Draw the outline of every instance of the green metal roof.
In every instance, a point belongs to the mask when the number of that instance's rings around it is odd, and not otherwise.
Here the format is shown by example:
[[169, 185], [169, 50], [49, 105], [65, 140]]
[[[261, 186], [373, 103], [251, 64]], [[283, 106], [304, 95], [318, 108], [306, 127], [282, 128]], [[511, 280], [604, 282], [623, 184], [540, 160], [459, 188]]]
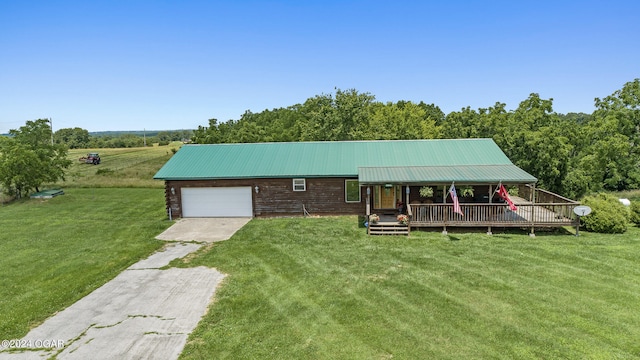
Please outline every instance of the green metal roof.
[[185, 145], [156, 173], [153, 179], [176, 180], [264, 178], [319, 177], [358, 177], [360, 168], [369, 167], [465, 167], [483, 165], [513, 165], [492, 139], [456, 139], [454, 140], [413, 140], [367, 141], [305, 142], [275, 143], [249, 143], [231, 144]]
[[394, 184], [422, 184], [426, 183], [435, 184], [449, 184], [453, 181], [460, 182], [466, 184], [494, 182], [513, 183], [535, 183], [537, 179], [523, 170], [512, 164], [506, 164], [502, 165], [476, 165], [442, 166], [398, 167], [363, 167], [359, 168], [359, 182], [364, 185], [371, 184], [391, 183]]

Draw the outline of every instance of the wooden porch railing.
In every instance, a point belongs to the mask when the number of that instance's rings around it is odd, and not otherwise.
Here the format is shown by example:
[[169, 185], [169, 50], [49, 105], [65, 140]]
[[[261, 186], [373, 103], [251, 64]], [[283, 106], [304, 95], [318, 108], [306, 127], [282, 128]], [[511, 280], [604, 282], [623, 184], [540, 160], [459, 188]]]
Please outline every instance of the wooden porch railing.
[[[535, 201], [538, 205], [546, 203], [561, 204], [565, 203], [570, 204], [574, 204], [578, 205], [579, 202], [572, 200], [549, 191], [543, 189], [535, 188]], [[530, 185], [524, 184], [519, 186], [518, 187], [518, 194], [520, 198], [531, 201], [532, 199], [532, 191], [534, 188]]]
[[553, 203], [529, 204], [517, 204], [517, 211], [512, 211], [504, 204], [472, 203], [474, 204], [461, 204], [461, 209], [465, 216], [454, 213], [452, 204], [409, 204], [412, 214], [410, 226], [415, 227], [466, 226], [526, 227], [532, 226], [537, 227], [562, 226], [574, 225], [576, 220], [572, 209], [579, 204], [567, 203], [563, 204]]
[[572, 211], [580, 203], [545, 190], [535, 188], [529, 185], [521, 185], [518, 189], [518, 196], [511, 197], [518, 209], [512, 212], [505, 203], [460, 203], [464, 216], [453, 212], [453, 205], [449, 203], [445, 204], [410, 204], [407, 212], [411, 214], [410, 227], [416, 227], [466, 226], [473, 227], [495, 226], [500, 227], [544, 227], [567, 226], [576, 224], [577, 218]]

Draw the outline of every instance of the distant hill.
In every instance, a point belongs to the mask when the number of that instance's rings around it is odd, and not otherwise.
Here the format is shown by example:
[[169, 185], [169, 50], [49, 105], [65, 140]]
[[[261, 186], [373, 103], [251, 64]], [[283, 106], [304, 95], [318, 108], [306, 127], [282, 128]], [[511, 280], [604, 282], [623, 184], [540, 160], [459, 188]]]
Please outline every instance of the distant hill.
[[194, 131], [191, 129], [179, 129], [177, 130], [136, 130], [124, 131], [126, 130], [120, 131], [105, 131], [89, 132], [89, 136], [100, 137], [104, 137], [108, 136], [112, 137], [116, 137], [127, 134], [130, 134], [142, 137], [143, 136], [156, 136], [162, 132], [167, 132], [190, 131]]
[[[175, 130], [133, 130], [111, 131], [103, 131], [89, 132], [89, 136], [100, 137], [116, 137], [127, 134], [131, 134], [142, 137], [146, 135], [150, 137], [155, 136], [162, 132], [171, 132], [194, 131], [191, 129], [179, 129]], [[4, 133], [0, 135], [1, 136], [10, 136], [10, 133]]]

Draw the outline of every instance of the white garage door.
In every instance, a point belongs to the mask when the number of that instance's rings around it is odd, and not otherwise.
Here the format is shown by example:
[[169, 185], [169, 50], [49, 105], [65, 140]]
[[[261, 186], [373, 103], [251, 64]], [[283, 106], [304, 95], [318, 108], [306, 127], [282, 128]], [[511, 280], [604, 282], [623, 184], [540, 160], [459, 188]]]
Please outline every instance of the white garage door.
[[182, 217], [251, 217], [253, 216], [251, 187], [200, 187], [196, 188], [181, 188], [182, 202]]

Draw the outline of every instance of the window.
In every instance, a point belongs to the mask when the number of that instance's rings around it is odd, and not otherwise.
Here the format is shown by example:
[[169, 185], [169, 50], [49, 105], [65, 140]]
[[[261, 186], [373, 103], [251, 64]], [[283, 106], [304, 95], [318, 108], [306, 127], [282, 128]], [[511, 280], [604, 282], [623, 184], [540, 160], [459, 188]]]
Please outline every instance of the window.
[[306, 191], [306, 182], [304, 178], [302, 179], [293, 179], [293, 191]]
[[349, 203], [350, 202], [361, 202], [361, 193], [359, 183], [357, 180], [345, 180], [345, 201]]

